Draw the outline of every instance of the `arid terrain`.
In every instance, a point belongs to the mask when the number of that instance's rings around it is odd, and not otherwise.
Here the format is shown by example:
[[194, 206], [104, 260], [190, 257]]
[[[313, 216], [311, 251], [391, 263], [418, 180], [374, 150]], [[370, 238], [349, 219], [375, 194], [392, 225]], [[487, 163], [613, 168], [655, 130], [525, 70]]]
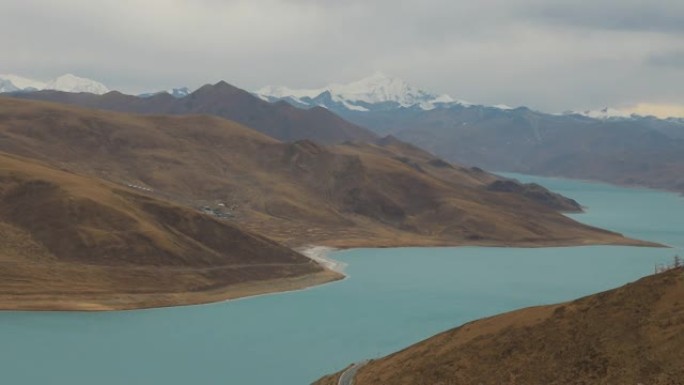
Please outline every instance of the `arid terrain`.
[[284, 143], [226, 119], [204, 116], [140, 116], [83, 109], [56, 104], [5, 98], [0, 100], [0, 150], [35, 159], [82, 174], [137, 188], [145, 193], [162, 197], [203, 210], [292, 246], [310, 243], [338, 246], [456, 245], [463, 244], [511, 245], [640, 244], [613, 233], [582, 225], [560, 214], [557, 210], [576, 211], [580, 209], [577, 204], [550, 194], [537, 199], [520, 189], [498, 189], [491, 186], [499, 178], [478, 169], [468, 169], [447, 163], [417, 148], [389, 138], [372, 142], [350, 142], [333, 146], [324, 146], [308, 140]]
[[212, 116], [142, 116], [0, 97], [0, 151], [4, 151], [1, 219], [8, 241], [0, 252], [6, 266], [0, 287], [4, 308], [127, 308], [202, 302], [303, 286], [339, 278], [339, 274], [329, 272], [288, 248], [311, 244], [337, 247], [451, 245], [533, 246], [602, 244], [653, 245], [581, 224], [562, 215], [561, 211], [581, 211], [578, 203], [535, 185], [525, 185], [497, 177], [480, 170], [453, 165], [391, 137], [326, 146], [307, 140], [285, 143], [234, 122]]
[[18, 157], [0, 153], [0, 309], [67, 309], [94, 310], [151, 307], [215, 301], [237, 296], [292, 289], [340, 278], [341, 276], [324, 269], [309, 259], [268, 239], [242, 230], [231, 224], [193, 210], [137, 193], [131, 189], [73, 174]]
[[[675, 385], [683, 384], [684, 374], [682, 346], [684, 346], [684, 269], [680, 268], [644, 278], [620, 288], [561, 304], [524, 309], [472, 322], [433, 337], [387, 357], [372, 361], [358, 371], [353, 383], [358, 385], [383, 384], [407, 385], [422, 384], [544, 385], [589, 384], [603, 385], [622, 384]], [[316, 385], [336, 385], [339, 374], [320, 379]]]

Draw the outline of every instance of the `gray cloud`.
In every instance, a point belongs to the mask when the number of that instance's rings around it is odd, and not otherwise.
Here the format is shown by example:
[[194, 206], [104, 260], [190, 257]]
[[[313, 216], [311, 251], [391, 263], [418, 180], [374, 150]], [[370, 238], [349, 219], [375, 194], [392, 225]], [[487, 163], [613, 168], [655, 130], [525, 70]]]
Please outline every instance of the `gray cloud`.
[[684, 33], [684, 3], [678, 0], [662, 0], [654, 1], [632, 0], [609, 0], [579, 3], [575, 1], [562, 1], [545, 2], [545, 3], [530, 7], [530, 14], [553, 25], [558, 23], [576, 27], [606, 30], [614, 30], [643, 32]]
[[430, 0], [335, 1], [331, 0], [148, 0], [141, 2], [116, 0], [4, 0], [0, 17], [0, 73], [9, 72], [46, 79], [68, 71], [96, 79], [113, 88], [136, 92], [186, 85], [194, 87], [221, 79], [250, 90], [270, 83], [297, 87], [317, 87], [328, 83], [354, 80], [377, 70], [405, 79], [418, 86], [476, 102], [524, 105], [551, 111], [621, 105], [640, 102], [684, 103], [681, 67], [671, 66], [664, 72], [662, 64], [669, 53], [684, 51], [682, 34], [684, 7], [679, 1], [604, 0], [600, 1], [486, 0], [480, 1]]
[[649, 57], [647, 61], [647, 64], [655, 66], [666, 67], [680, 68], [684, 69], [684, 50], [679, 51], [660, 53], [654, 54]]

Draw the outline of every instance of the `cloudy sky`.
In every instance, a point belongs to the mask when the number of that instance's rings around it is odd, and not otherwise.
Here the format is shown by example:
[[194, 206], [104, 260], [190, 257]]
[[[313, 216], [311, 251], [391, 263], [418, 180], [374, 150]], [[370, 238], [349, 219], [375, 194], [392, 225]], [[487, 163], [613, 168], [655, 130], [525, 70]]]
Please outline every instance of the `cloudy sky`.
[[99, 80], [111, 88], [133, 93], [186, 85], [192, 87], [223, 79], [239, 87], [252, 90], [268, 84], [295, 87], [318, 87], [333, 82], [347, 82], [381, 71], [428, 90], [479, 103], [525, 105], [546, 111], [577, 110], [609, 106], [684, 115], [684, 56], [684, 0], [470, 0], [254, 0], [244, 1], [222, 0], [3, 0], [0, 6], [0, 73], [12, 73], [45, 80], [67, 72]]

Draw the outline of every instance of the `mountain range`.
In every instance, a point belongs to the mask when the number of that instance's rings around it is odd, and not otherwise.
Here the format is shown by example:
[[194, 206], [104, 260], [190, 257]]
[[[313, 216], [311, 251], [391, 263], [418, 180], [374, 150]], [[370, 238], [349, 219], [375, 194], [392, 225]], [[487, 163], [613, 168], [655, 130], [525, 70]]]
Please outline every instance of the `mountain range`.
[[[211, 114], [234, 120], [281, 140], [290, 141], [307, 139], [327, 144], [358, 140], [371, 140], [387, 135], [412, 143], [452, 162], [493, 170], [604, 181], [612, 183], [643, 186], [684, 192], [684, 118], [659, 119], [654, 117], [621, 114], [611, 109], [578, 113], [551, 114], [520, 107], [478, 105], [421, 90], [399, 79], [377, 73], [369, 77], [346, 84], [334, 84], [317, 89], [291, 89], [284, 87], [264, 87], [251, 95], [224, 82], [204, 86], [193, 92], [182, 88], [135, 97], [114, 91], [103, 95], [51, 91], [13, 92], [18, 97], [54, 101], [123, 112], [154, 114]], [[22, 86], [29, 87], [32, 83], [24, 79]]]
[[[301, 108], [323, 107], [333, 110], [369, 111], [416, 107], [425, 110], [455, 106], [474, 106], [474, 103], [455, 99], [446, 94], [435, 94], [416, 87], [401, 79], [389, 76], [381, 72], [376, 72], [367, 77], [347, 83], [333, 83], [321, 88], [305, 89], [295, 89], [284, 86], [265, 86], [252, 93], [265, 101], [274, 102], [282, 100]], [[54, 90], [68, 92], [84, 92], [98, 94], [108, 93], [109, 89], [100, 82], [70, 74], [66, 74], [49, 81], [43, 81], [12, 74], [0, 75], [0, 93], [29, 92], [44, 90]], [[566, 111], [561, 115], [581, 115], [592, 118], [603, 119], [624, 119], [645, 117], [608, 106], [600, 109], [580, 111]], [[179, 99], [194, 92], [189, 87], [181, 86], [161, 91], [140, 93], [138, 97], [147, 97], [166, 93]], [[512, 110], [510, 106], [500, 104], [491, 106], [479, 105], [504, 110]], [[664, 120], [681, 121], [681, 118], [673, 117]]]
[[[416, 109], [427, 111], [439, 108], [459, 107], [483, 107], [501, 110], [511, 110], [516, 109], [503, 104], [493, 105], [484, 105], [456, 99], [446, 94], [436, 94], [416, 87], [401, 79], [389, 76], [381, 72], [377, 72], [369, 76], [346, 84], [334, 83], [321, 88], [305, 89], [296, 89], [283, 86], [265, 86], [255, 91], [255, 95], [267, 101], [274, 102], [282, 100], [301, 108], [308, 108], [319, 106], [327, 108], [341, 114], [351, 111], [359, 112], [380, 111], [387, 111], [403, 109]], [[568, 110], [560, 114], [554, 112], [549, 115], [579, 115], [599, 119], [636, 119], [645, 117], [614, 108], [606, 107], [600, 109], [579, 111]], [[664, 120], [681, 121], [681, 119], [674, 117]]]
[[121, 112], [143, 114], [164, 114], [173, 115], [204, 114], [222, 117], [238, 122], [280, 140], [291, 141], [308, 139], [324, 144], [339, 143], [349, 140], [375, 140], [378, 136], [367, 129], [346, 121], [325, 108], [317, 107], [306, 110], [294, 107], [285, 102], [271, 103], [262, 100], [243, 90], [222, 81], [212, 85], [206, 85], [183, 97], [175, 97], [166, 92], [158, 93], [145, 97], [127, 95], [114, 91], [101, 95], [82, 93], [73, 93], [47, 90], [34, 92], [14, 93], [13, 96], [20, 98], [50, 101]]
[[471, 105], [467, 102], [454, 100], [448, 94], [437, 95], [419, 89], [400, 79], [387, 76], [380, 71], [370, 76], [347, 84], [332, 84], [319, 89], [292, 89], [282, 86], [266, 86], [256, 91], [255, 95], [267, 101], [273, 102], [284, 100], [300, 108], [324, 107], [336, 112], [341, 110], [358, 111], [362, 112], [415, 107], [423, 110], [427, 110], [450, 105]]
[[32, 79], [10, 74], [0, 74], [0, 93], [21, 92], [31, 92], [43, 90], [54, 90], [67, 92], [80, 93], [105, 94], [110, 90], [103, 84], [93, 80], [76, 76], [71, 74], [66, 74], [45, 82], [43, 81]]
[[345, 86], [331, 86], [318, 90], [291, 90], [281, 87], [265, 87], [255, 93], [261, 97], [270, 101], [283, 100], [301, 108], [309, 108], [314, 105], [325, 107], [347, 120], [369, 129], [379, 135], [393, 135], [400, 139], [414, 144], [450, 161], [492, 170], [605, 181], [612, 183], [644, 186], [684, 192], [684, 119], [677, 118], [661, 119], [649, 116], [619, 114], [611, 109], [578, 113], [551, 114], [532, 110], [526, 107], [488, 106], [455, 101], [446, 95], [438, 96], [412, 87], [398, 80], [381, 76], [373, 77]]

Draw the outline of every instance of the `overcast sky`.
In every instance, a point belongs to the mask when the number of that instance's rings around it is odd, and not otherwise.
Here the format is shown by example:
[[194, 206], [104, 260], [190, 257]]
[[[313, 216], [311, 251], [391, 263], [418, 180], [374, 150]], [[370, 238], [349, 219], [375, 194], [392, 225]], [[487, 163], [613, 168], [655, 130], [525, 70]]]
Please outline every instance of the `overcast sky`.
[[0, 7], [0, 73], [12, 73], [45, 80], [67, 72], [101, 81], [111, 88], [129, 92], [148, 91], [186, 85], [192, 87], [223, 80], [250, 91], [265, 85], [285, 85], [291, 87], [318, 87], [333, 82], [348, 82], [378, 71], [401, 78], [421, 88], [478, 103], [524, 105], [547, 111], [575, 110], [607, 106], [676, 109], [684, 104], [684, 1], [680, 0], [481, 0], [477, 1], [441, 0], [256, 0], [244, 1], [220, 0], [2, 0]]

